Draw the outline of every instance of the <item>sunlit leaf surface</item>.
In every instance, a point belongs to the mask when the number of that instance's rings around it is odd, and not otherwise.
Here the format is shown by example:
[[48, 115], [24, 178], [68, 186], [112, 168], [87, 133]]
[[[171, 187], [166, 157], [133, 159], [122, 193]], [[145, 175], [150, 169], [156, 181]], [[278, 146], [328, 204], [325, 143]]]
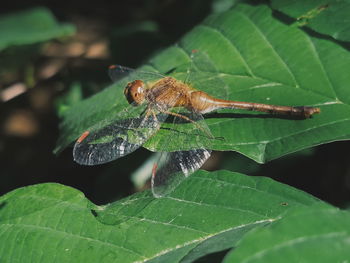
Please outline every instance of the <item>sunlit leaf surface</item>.
[[350, 257], [349, 243], [350, 235], [350, 213], [347, 211], [341, 211], [335, 208], [329, 209], [308, 208], [310, 209], [300, 209], [287, 215], [282, 219], [272, 224], [268, 227], [247, 235], [239, 244], [237, 248], [229, 255], [224, 260], [225, 263], [234, 262], [243, 262], [247, 263], [254, 262], [317, 262], [347, 262]]
[[301, 26], [306, 26], [319, 33], [325, 34], [342, 41], [350, 41], [350, 15], [349, 17], [350, 9], [350, 0], [331, 1], [323, 0], [304, 1], [282, 0], [272, 0], [271, 3], [272, 8], [276, 9], [294, 18], [298, 19], [298, 24]]
[[275, 221], [291, 208], [297, 209], [318, 204], [321, 208], [330, 206], [300, 191], [267, 178], [251, 177], [240, 174], [223, 171], [211, 173], [201, 171], [196, 173], [183, 182], [169, 197], [157, 199], [148, 191], [134, 195], [106, 206], [96, 206], [88, 201], [81, 192], [58, 184], [45, 184], [27, 187], [16, 190], [0, 198], [0, 251], [2, 262], [176, 262], [189, 262], [205, 254], [233, 247], [246, 232], [258, 226], [268, 224]]
[[[228, 150], [237, 151], [259, 162], [264, 162], [301, 149], [331, 141], [348, 139], [350, 134], [350, 122], [349, 91], [350, 75], [347, 71], [350, 66], [350, 55], [346, 50], [330, 41], [312, 38], [301, 30], [284, 24], [271, 15], [271, 10], [265, 6], [239, 5], [230, 11], [211, 16], [181, 39], [178, 44], [165, 50], [150, 60], [151, 69], [164, 73], [169, 72], [180, 79], [186, 79], [187, 68], [194, 69], [190, 78], [193, 86], [220, 98], [273, 104], [297, 106], [304, 105], [321, 107], [321, 113], [310, 119], [302, 120], [250, 112], [227, 110], [205, 115], [207, 123], [214, 137], [222, 137], [222, 140], [212, 140], [210, 148], [217, 150]], [[82, 132], [93, 127], [97, 127], [107, 119], [112, 120], [117, 113], [127, 106], [123, 93], [124, 84], [115, 84], [96, 95], [75, 105], [65, 112], [61, 125], [61, 135], [55, 151], [59, 151], [74, 141]], [[187, 123], [168, 129], [162, 129], [143, 146], [154, 151], [165, 151], [185, 149], [187, 145], [183, 143], [188, 136], [185, 131]], [[191, 63], [190, 52], [195, 49], [206, 55], [204, 59], [195, 59]], [[165, 137], [178, 135], [178, 143], [174, 145], [164, 143]], [[168, 128], [172, 124], [167, 123], [162, 128]]]

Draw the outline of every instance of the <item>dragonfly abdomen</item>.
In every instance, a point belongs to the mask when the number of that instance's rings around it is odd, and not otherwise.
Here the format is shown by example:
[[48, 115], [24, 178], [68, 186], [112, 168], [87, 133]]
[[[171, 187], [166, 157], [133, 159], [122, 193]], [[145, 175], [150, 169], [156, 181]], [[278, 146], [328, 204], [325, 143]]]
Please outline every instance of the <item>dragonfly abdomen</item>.
[[253, 111], [257, 111], [264, 112], [272, 114], [291, 115], [300, 116], [306, 118], [308, 118], [314, 114], [320, 113], [320, 109], [315, 107], [301, 106], [294, 107], [290, 106], [281, 106], [266, 104], [246, 102], [232, 101], [217, 99], [201, 91], [195, 91], [191, 93], [191, 102], [188, 108], [203, 114], [219, 109], [241, 109]]

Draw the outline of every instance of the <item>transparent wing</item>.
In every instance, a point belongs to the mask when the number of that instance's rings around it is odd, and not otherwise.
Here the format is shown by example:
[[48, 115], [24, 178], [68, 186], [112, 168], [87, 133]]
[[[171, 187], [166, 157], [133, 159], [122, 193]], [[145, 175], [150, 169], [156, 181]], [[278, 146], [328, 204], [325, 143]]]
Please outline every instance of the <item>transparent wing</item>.
[[[123, 111], [114, 116], [115, 121], [107, 121], [103, 124], [98, 124], [82, 134], [75, 144], [73, 151], [73, 157], [76, 162], [83, 165], [94, 165], [109, 162], [126, 155], [134, 151], [138, 148], [159, 129], [161, 122], [165, 121], [167, 115], [156, 110], [157, 107], [146, 104], [135, 107], [131, 105]], [[112, 80], [119, 83], [119, 85], [124, 86], [129, 82], [138, 79], [145, 81], [157, 80], [165, 76], [158, 73], [139, 70], [135, 70], [130, 68], [118, 65], [112, 65], [109, 69], [109, 74]], [[151, 108], [151, 111], [146, 110]]]
[[138, 79], [142, 80], [145, 82], [153, 80], [155, 80], [165, 77], [162, 74], [155, 72], [143, 70], [129, 68], [124, 66], [118, 65], [111, 65], [108, 72], [110, 77], [114, 82], [118, 82], [122, 80], [126, 82], [129, 82]]
[[73, 153], [73, 157], [76, 162], [83, 165], [94, 165], [108, 162], [124, 156], [136, 150], [150, 137], [159, 129], [161, 121], [162, 123], [167, 117], [165, 113], [160, 113], [146, 105], [142, 105], [135, 107], [131, 105], [115, 116], [116, 121], [114, 121], [106, 125], [98, 125], [103, 127], [96, 128], [93, 127], [89, 130], [83, 133], [74, 146]]
[[[213, 138], [208, 127], [205, 122], [201, 114], [192, 112], [183, 115], [185, 116], [193, 121], [188, 123], [187, 127], [183, 127], [182, 130], [178, 130], [177, 124], [189, 120], [185, 120], [180, 117], [174, 118], [174, 132], [169, 136], [167, 136], [166, 140], [170, 144], [178, 145], [182, 148], [188, 148], [188, 150], [178, 151], [163, 153], [156, 164], [154, 166], [151, 180], [153, 196], [158, 197], [165, 196], [172, 192], [184, 179], [201, 167], [210, 156], [211, 152], [210, 148]], [[181, 141], [176, 134], [185, 133], [186, 133], [188, 139]]]
[[[233, 99], [230, 92], [233, 88], [229, 87], [225, 81], [225, 75], [229, 76], [231, 74], [223, 74], [222, 70], [218, 69], [210, 56], [204, 51], [196, 49], [192, 51], [189, 55], [190, 62], [189, 62], [178, 67], [172, 73], [173, 77], [186, 83], [190, 83], [192, 87], [207, 92], [212, 95], [215, 95], [215, 97], [223, 99]], [[213, 87], [216, 87], [214, 92]]]

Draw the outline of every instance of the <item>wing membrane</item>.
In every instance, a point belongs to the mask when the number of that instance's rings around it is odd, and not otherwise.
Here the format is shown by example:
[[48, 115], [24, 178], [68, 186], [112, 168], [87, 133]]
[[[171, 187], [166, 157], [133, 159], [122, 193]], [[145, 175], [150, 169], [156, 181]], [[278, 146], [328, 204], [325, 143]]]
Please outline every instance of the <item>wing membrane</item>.
[[[74, 144], [73, 155], [74, 159], [77, 163], [85, 165], [93, 165], [106, 163], [129, 154], [137, 149], [151, 136], [159, 129], [161, 122], [165, 121], [167, 115], [163, 113], [155, 112], [155, 109], [150, 109], [156, 114], [148, 114], [148, 106], [146, 105], [134, 107], [132, 104], [129, 107], [115, 116], [117, 120], [99, 129], [85, 132], [81, 138]], [[143, 113], [138, 115], [138, 111], [143, 111]]]
[[[213, 138], [201, 114], [198, 114], [193, 112], [185, 115], [195, 122], [191, 126], [192, 128], [187, 127], [187, 130], [182, 131], [178, 131], [178, 134], [185, 132], [188, 134], [189, 142], [183, 141], [183, 147], [192, 148], [184, 151], [177, 151], [166, 153], [164, 152], [154, 167], [152, 175], [152, 191], [154, 196], [157, 197], [165, 196], [172, 192], [183, 180], [201, 167], [210, 156], [211, 152], [210, 147], [211, 141]], [[169, 144], [178, 144], [181, 140], [173, 135], [166, 138]], [[183, 123], [183, 119], [176, 117], [174, 120], [174, 129], [178, 129], [176, 123]]]
[[[161, 123], [167, 118], [167, 114], [158, 111], [156, 105], [151, 105], [146, 102], [142, 105], [132, 105], [112, 118], [116, 120], [96, 129], [93, 127], [84, 133], [77, 141], [74, 146], [73, 153], [73, 158], [77, 163], [85, 165], [92, 165], [101, 164], [112, 161], [116, 159], [124, 156], [134, 151], [143, 145], [159, 128]], [[153, 72], [137, 70], [122, 66], [114, 65], [109, 68], [109, 74], [112, 80], [123, 86], [127, 83], [136, 79], [140, 79], [144, 81], [148, 81], [162, 78], [163, 75]]]
[[126, 83], [137, 79], [143, 80], [145, 82], [153, 80], [160, 79], [164, 77], [165, 76], [161, 74], [156, 72], [147, 71], [136, 69], [134, 69], [119, 65], [113, 65], [109, 67], [109, 71], [108, 71], [110, 78], [114, 81], [112, 82], [117, 82], [122, 81]]

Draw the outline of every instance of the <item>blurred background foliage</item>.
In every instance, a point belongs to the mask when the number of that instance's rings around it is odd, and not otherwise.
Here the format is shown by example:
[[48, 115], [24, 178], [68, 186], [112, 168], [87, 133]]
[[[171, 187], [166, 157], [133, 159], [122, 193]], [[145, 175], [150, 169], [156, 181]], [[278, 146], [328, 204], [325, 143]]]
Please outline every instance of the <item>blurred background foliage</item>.
[[[129, 177], [150, 157], [151, 153], [143, 149], [116, 161], [101, 166], [85, 167], [74, 163], [72, 157], [72, 149], [68, 148], [57, 156], [52, 153], [58, 136], [59, 115], [70, 105], [100, 90], [111, 83], [107, 73], [108, 66], [115, 63], [135, 68], [163, 48], [173, 44], [182, 36], [212, 12], [221, 12], [231, 7], [235, 1], [229, 0], [186, 0], [108, 1], [91, 2], [78, 0], [66, 2], [48, 1], [23, 1], [13, 0], [3, 4], [0, 13], [0, 98], [1, 102], [0, 129], [1, 195], [22, 186], [45, 182], [57, 182], [77, 188], [96, 204], [104, 204], [128, 195], [137, 190]], [[234, 152], [215, 152], [204, 168], [209, 170], [226, 169], [252, 175], [269, 176], [279, 181], [298, 188], [335, 205], [342, 207], [348, 207], [350, 199], [349, 193], [350, 187], [349, 142], [343, 141], [329, 144], [298, 152], [262, 165]]]

